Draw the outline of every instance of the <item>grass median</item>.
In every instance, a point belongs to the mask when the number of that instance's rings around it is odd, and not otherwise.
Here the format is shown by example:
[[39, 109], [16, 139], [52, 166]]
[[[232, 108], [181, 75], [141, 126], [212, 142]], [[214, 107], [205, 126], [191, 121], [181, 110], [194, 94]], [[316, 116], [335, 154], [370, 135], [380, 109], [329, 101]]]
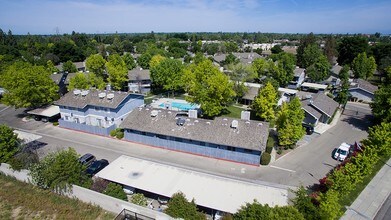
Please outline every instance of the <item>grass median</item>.
[[30, 184], [18, 181], [16, 179], [0, 174], [0, 183], [1, 187], [0, 192], [0, 219], [78, 219], [114, 219], [114, 214], [107, 212], [99, 207], [82, 202], [79, 200], [58, 195], [50, 191], [37, 188]]

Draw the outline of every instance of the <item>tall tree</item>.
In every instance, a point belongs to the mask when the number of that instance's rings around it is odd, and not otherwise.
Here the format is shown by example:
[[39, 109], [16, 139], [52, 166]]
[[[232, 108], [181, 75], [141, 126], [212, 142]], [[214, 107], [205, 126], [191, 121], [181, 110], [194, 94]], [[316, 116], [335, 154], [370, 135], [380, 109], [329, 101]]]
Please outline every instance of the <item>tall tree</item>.
[[378, 121], [391, 122], [391, 85], [389, 84], [388, 84], [383, 86], [378, 90], [375, 93], [373, 101], [370, 105], [372, 109], [372, 112], [375, 117]]
[[121, 90], [124, 86], [125, 84], [128, 80], [128, 75], [127, 77], [128, 70], [125, 63], [122, 59], [118, 54], [113, 54], [108, 57], [108, 63], [107, 61], [106, 66], [108, 73], [108, 80], [114, 90]]
[[388, 159], [391, 155], [391, 123], [390, 123], [386, 121], [374, 126], [370, 128], [368, 133], [368, 137], [367, 139], [363, 141], [363, 144], [367, 147], [365, 148], [370, 148], [374, 149], [377, 154], [381, 156], [386, 156]]
[[337, 46], [335, 38], [331, 35], [328, 35], [326, 38], [326, 40], [324, 50], [324, 54], [331, 65], [335, 64], [334, 63], [334, 58], [338, 57], [337, 56]]
[[184, 77], [184, 81], [187, 82], [187, 87], [185, 88], [189, 93], [190, 96], [186, 97], [187, 101], [200, 104], [204, 115], [209, 117], [213, 117], [219, 114], [222, 110], [232, 99], [236, 95], [232, 88], [233, 86], [226, 75], [218, 70], [210, 60], [204, 60], [197, 64], [191, 64], [185, 71]]
[[327, 79], [328, 75], [329, 77], [330, 69], [330, 65], [326, 57], [322, 54], [321, 54], [317, 61], [313, 64], [307, 68], [307, 74], [309, 78], [313, 81], [318, 82]]
[[368, 43], [366, 38], [359, 36], [356, 36], [352, 37], [344, 37], [338, 47], [338, 62], [341, 66], [346, 64], [350, 65], [355, 57], [359, 54], [367, 51], [368, 49]]
[[377, 66], [375, 60], [371, 55], [371, 57], [367, 57], [367, 54], [365, 52], [358, 54], [354, 59], [351, 66], [352, 66], [352, 70], [355, 77], [356, 78], [362, 78], [366, 79], [371, 76], [372, 76], [375, 71]]
[[88, 89], [92, 88], [103, 89], [105, 86], [103, 79], [97, 76], [93, 73], [92, 72], [87, 74], [83, 73], [78, 73], [73, 77], [71, 78], [69, 83], [68, 90], [81, 89]]
[[152, 57], [152, 55], [148, 53], [143, 53], [143, 54], [139, 56], [137, 60], [137, 64], [144, 69], [149, 69], [149, 63]]
[[300, 40], [300, 44], [297, 50], [297, 64], [298, 66], [303, 67], [303, 56], [305, 48], [310, 45], [316, 45], [316, 38], [312, 32], [311, 33], [304, 37]]
[[44, 66], [32, 66], [31, 64], [23, 62], [15, 62], [5, 70], [0, 80], [0, 84], [6, 91], [2, 100], [4, 104], [16, 107], [30, 108], [37, 107], [51, 103], [58, 98], [58, 86], [50, 79], [51, 72], [50, 74]]
[[180, 192], [178, 192], [173, 195], [169, 201], [165, 213], [169, 215], [174, 218], [190, 219], [195, 220], [202, 219], [206, 219], [205, 215], [199, 212], [198, 213], [197, 207], [193, 199], [190, 203], [186, 198], [184, 194]]
[[14, 133], [12, 128], [11, 128], [6, 125], [0, 125], [0, 163], [5, 163], [9, 162], [12, 157], [17, 153], [20, 147], [20, 142], [18, 138], [17, 134]]
[[274, 120], [276, 115], [275, 112], [277, 105], [278, 97], [278, 93], [271, 83], [267, 83], [263, 88], [261, 88], [258, 95], [254, 100], [252, 107], [258, 116], [267, 121], [271, 121]]
[[283, 206], [281, 207], [277, 206], [273, 207], [269, 207], [267, 204], [263, 205], [256, 201], [252, 202], [254, 203], [247, 203], [240, 208], [234, 215], [234, 219], [243, 220], [249, 220], [247, 219], [256, 220], [263, 220], [286, 219], [291, 219], [304, 220], [303, 216], [298, 210], [291, 206]]
[[130, 53], [127, 53], [122, 56], [122, 57], [125, 63], [128, 70], [131, 70], [135, 68], [136, 67], [136, 63], [133, 57]]
[[183, 66], [181, 62], [181, 61], [174, 59], [164, 59], [158, 64], [153, 66], [150, 70], [151, 75], [151, 79], [154, 85], [162, 88], [167, 91], [171, 91], [173, 92], [183, 88]]
[[64, 72], [73, 73], [77, 72], [77, 69], [75, 65], [72, 61], [67, 61], [63, 64], [62, 68]]
[[275, 45], [275, 46], [271, 48], [272, 55], [273, 54], [278, 54], [282, 52], [283, 52], [283, 51], [280, 45]]
[[156, 55], [155, 55], [150, 59], [149, 64], [149, 69], [153, 69], [155, 67], [160, 64], [160, 62], [164, 60], [165, 59], [167, 58], [159, 54]]
[[301, 185], [296, 192], [295, 190], [295, 197], [292, 199], [293, 205], [304, 217], [304, 219], [309, 220], [316, 220], [320, 219], [318, 208], [312, 203], [311, 198], [307, 193], [305, 188]]
[[288, 104], [284, 102], [279, 112], [278, 111], [277, 126], [277, 130], [278, 134], [279, 144], [283, 146], [293, 145], [304, 136], [305, 132], [304, 128], [302, 126], [302, 122], [304, 118], [304, 111], [301, 107], [300, 100], [296, 97]]
[[321, 197], [321, 201], [319, 206], [319, 210], [321, 219], [339, 219], [343, 213], [342, 212], [341, 206], [338, 201], [339, 201], [340, 196], [338, 192], [334, 190], [330, 190], [320, 196]]
[[307, 68], [312, 65], [318, 62], [318, 61], [322, 55], [322, 53], [318, 46], [314, 44], [310, 44], [312, 45], [308, 45], [304, 50], [302, 63], [302, 67]]
[[86, 61], [86, 66], [89, 71], [94, 73], [98, 76], [104, 78], [105, 65], [106, 61], [100, 54], [95, 54], [90, 56], [89, 56]]
[[59, 69], [55, 67], [52, 61], [50, 60], [48, 60], [46, 64], [46, 66], [47, 70], [51, 73], [59, 72]]
[[232, 64], [227, 66], [227, 67], [230, 71], [228, 74], [230, 78], [234, 83], [234, 87], [233, 88], [236, 94], [237, 101], [244, 96], [247, 91], [247, 87], [244, 84], [244, 82], [252, 81], [256, 76], [256, 75], [252, 68], [249, 66], [244, 65], [239, 63], [239, 64], [234, 65]]
[[39, 163], [32, 165], [30, 170], [30, 174], [32, 178], [32, 182], [38, 186], [44, 189], [51, 189], [59, 192], [63, 192], [68, 189], [71, 184], [75, 184], [77, 185], [84, 186], [91, 183], [91, 179], [84, 173], [85, 168], [82, 164], [78, 162], [78, 156], [75, 150], [71, 148], [61, 151], [54, 153], [50, 153], [43, 159]]
[[277, 55], [277, 60], [279, 68], [281, 69], [280, 74], [279, 74], [273, 77], [279, 82], [280, 87], [281, 86], [286, 86], [294, 77], [294, 70], [296, 66], [296, 59], [294, 55], [283, 52], [282, 52]]

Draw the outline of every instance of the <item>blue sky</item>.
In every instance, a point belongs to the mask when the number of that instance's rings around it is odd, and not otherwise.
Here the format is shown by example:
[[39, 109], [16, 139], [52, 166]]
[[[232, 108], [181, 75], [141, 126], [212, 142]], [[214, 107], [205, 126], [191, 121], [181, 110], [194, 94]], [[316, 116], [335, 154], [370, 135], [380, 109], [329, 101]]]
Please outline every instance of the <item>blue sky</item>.
[[116, 31], [120, 33], [147, 32], [249, 32], [305, 33], [372, 33], [379, 32], [385, 34], [391, 34], [391, 0], [385, 0], [78, 0], [0, 0], [0, 28], [4, 31], [12, 30], [14, 34], [55, 34], [57, 29], [61, 33], [69, 33], [73, 31], [87, 33], [112, 33]]

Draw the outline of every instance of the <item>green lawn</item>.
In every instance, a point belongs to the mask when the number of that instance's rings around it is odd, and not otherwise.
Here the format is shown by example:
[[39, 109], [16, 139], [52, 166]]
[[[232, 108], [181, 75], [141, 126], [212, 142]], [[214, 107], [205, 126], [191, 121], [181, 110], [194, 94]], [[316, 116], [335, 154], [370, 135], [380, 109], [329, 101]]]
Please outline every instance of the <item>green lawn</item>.
[[364, 177], [363, 181], [361, 183], [357, 184], [354, 190], [352, 191], [347, 195], [341, 198], [340, 203], [343, 208], [344, 211], [346, 211], [346, 206], [350, 206], [364, 189], [373, 178], [388, 160], [388, 158], [383, 157], [373, 166], [372, 173]]
[[221, 116], [224, 116], [234, 118], [239, 118], [240, 120], [241, 116], [241, 111], [245, 110], [244, 109], [234, 106], [229, 106], [222, 112]]
[[30, 184], [18, 181], [16, 179], [0, 174], [0, 183], [1, 187], [0, 194], [0, 219], [114, 219], [115, 216], [111, 213], [107, 212], [99, 207], [85, 203], [75, 199], [71, 199], [67, 197], [58, 195], [50, 191], [37, 188]]

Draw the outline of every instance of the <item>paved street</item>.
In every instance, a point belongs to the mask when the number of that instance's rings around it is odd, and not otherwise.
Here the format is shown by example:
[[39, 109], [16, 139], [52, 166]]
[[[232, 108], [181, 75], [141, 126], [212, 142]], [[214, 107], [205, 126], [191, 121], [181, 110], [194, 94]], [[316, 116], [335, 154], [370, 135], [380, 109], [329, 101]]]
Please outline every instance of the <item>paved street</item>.
[[121, 155], [126, 155], [168, 164], [198, 171], [261, 183], [270, 184], [279, 184], [291, 186], [297, 186], [302, 185], [307, 186], [317, 182], [321, 178], [338, 163], [331, 156], [333, 149], [339, 146], [343, 141], [351, 144], [366, 137], [368, 133], [364, 130], [368, 126], [367, 122], [369, 110], [367, 106], [360, 104], [348, 104], [347, 109], [351, 110], [342, 115], [339, 122], [333, 127], [323, 134], [306, 138], [309, 142], [289, 153], [266, 167], [257, 167], [187, 154], [169, 151], [154, 147], [83, 133], [56, 127], [49, 123], [38, 122], [33, 120], [23, 121], [23, 111], [19, 109], [17, 110], [0, 105], [0, 123], [5, 123], [13, 127], [42, 136], [40, 141], [48, 143], [38, 151], [44, 154], [48, 152], [69, 147], [75, 148], [80, 155], [89, 152], [97, 156], [97, 158], [105, 158], [112, 161]]

